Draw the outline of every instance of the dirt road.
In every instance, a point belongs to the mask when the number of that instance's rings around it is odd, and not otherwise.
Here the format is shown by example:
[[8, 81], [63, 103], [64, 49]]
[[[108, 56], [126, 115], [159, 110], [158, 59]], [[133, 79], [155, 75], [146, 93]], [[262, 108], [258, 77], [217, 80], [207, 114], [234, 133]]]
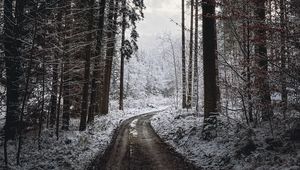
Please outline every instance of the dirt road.
[[112, 170], [193, 170], [195, 169], [192, 165], [188, 163], [180, 156], [176, 153], [171, 150], [156, 134], [152, 128], [150, 124], [150, 119], [154, 114], [147, 114], [145, 115], [139, 116], [128, 120], [123, 123], [120, 128], [112, 146], [101, 161], [100, 161], [91, 169]]

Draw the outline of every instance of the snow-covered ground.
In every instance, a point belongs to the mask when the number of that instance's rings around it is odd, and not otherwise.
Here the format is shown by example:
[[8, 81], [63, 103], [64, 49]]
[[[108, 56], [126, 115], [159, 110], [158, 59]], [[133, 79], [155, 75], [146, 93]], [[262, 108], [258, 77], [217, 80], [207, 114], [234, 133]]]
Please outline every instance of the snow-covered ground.
[[[59, 140], [56, 140], [56, 138], [54, 130], [47, 129], [42, 132], [41, 149], [38, 149], [37, 133], [33, 132], [28, 133], [26, 139], [25, 137], [21, 157], [21, 166], [16, 166], [15, 157], [16, 143], [11, 141], [9, 144], [9, 161], [11, 169], [19, 170], [38, 169], [43, 170], [47, 169], [64, 170], [74, 169], [75, 170], [81, 170], [88, 166], [98, 154], [103, 154], [106, 149], [109, 145], [113, 136], [115, 129], [118, 128], [122, 121], [137, 115], [167, 108], [171, 104], [170, 99], [166, 99], [161, 97], [154, 97], [137, 101], [133, 99], [125, 101], [125, 111], [123, 112], [117, 110], [117, 102], [112, 102], [111, 111], [107, 116], [97, 116], [94, 121], [93, 125], [89, 126], [87, 131], [83, 132], [78, 131], [79, 119], [72, 119], [71, 122], [70, 131], [62, 132], [61, 130]], [[3, 166], [3, 148], [0, 151], [0, 170]], [[3, 143], [1, 141], [0, 146], [3, 147]]]
[[286, 134], [282, 129], [286, 124], [279, 121], [272, 126], [279, 128], [273, 130], [273, 136], [271, 132], [269, 124], [261, 125], [260, 128], [256, 128], [250, 129], [237, 124], [235, 121], [229, 121], [222, 116], [219, 126], [218, 133], [218, 137], [211, 141], [204, 141], [201, 136], [203, 118], [195, 115], [195, 114], [184, 111], [178, 111], [169, 109], [154, 116], [151, 121], [152, 126], [162, 139], [167, 143], [175, 148], [177, 152], [181, 154], [198, 167], [205, 169], [234, 169], [239, 170], [254, 169], [267, 170], [271, 169], [300, 170], [300, 159], [299, 144], [297, 148], [297, 143], [291, 141], [286, 138]]

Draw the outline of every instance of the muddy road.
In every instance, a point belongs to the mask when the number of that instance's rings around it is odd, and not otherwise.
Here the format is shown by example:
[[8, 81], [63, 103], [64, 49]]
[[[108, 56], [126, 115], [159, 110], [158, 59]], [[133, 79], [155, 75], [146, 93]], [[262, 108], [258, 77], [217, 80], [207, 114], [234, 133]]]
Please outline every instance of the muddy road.
[[185, 161], [181, 156], [176, 153], [167, 145], [159, 138], [152, 128], [150, 124], [150, 118], [156, 113], [151, 113], [132, 118], [125, 121], [120, 127], [118, 132], [115, 137], [114, 141], [109, 149], [105, 154], [103, 158], [99, 158], [99, 160], [94, 162], [93, 167], [88, 169], [109, 170], [194, 170], [195, 168], [190, 164]]

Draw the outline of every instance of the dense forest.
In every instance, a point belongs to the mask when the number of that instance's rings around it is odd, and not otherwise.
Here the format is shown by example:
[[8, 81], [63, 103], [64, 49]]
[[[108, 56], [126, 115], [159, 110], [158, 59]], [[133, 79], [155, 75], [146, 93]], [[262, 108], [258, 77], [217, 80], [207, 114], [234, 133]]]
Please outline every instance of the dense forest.
[[[170, 34], [162, 34], [157, 41], [158, 47], [153, 54], [148, 54], [139, 49], [138, 38], [144, 36], [138, 32], [139, 21], [143, 21], [147, 3], [142, 0], [2, 0], [0, 4], [0, 129], [1, 133], [0, 144], [2, 148], [0, 159], [0, 169], [91, 169], [91, 167], [101, 169], [126, 169], [125, 164], [118, 168], [109, 166], [109, 160], [104, 164], [95, 160], [106, 156], [113, 151], [112, 147], [118, 140], [117, 135], [127, 123], [131, 134], [130, 128], [142, 128], [141, 124], [150, 124], [159, 137], [195, 166], [190, 165], [174, 167], [181, 169], [244, 169], [244, 166], [237, 167], [230, 155], [219, 159], [223, 163], [216, 163], [218, 156], [206, 153], [203, 159], [196, 156], [189, 159], [189, 155], [204, 155], [187, 149], [199, 145], [223, 143], [230, 152], [230, 141], [234, 140], [239, 161], [242, 154], [250, 165], [255, 163], [246, 156], [258, 155], [266, 150], [271, 154], [296, 159], [287, 163], [283, 158], [275, 158], [271, 162], [274, 167], [262, 167], [267, 169], [300, 168], [300, 155], [299, 151], [300, 129], [300, 1], [293, 0], [180, 0], [180, 18], [171, 18], [170, 22], [180, 31], [180, 37], [174, 37]], [[129, 169], [151, 169], [156, 167], [143, 164]], [[265, 165], [263, 161], [245, 169], [255, 169]], [[146, 154], [141, 162], [147, 162], [150, 156]], [[151, 110], [151, 117], [140, 117]], [[187, 154], [182, 153], [181, 147], [185, 147]], [[202, 163], [207, 159], [212, 163], [208, 164]], [[235, 140], [232, 136], [238, 136], [239, 141]], [[163, 112], [153, 116], [153, 112]], [[156, 145], [162, 150], [165, 146]], [[155, 169], [174, 169], [161, 167]], [[221, 138], [229, 140], [220, 142]], [[190, 142], [181, 143], [183, 139]]]

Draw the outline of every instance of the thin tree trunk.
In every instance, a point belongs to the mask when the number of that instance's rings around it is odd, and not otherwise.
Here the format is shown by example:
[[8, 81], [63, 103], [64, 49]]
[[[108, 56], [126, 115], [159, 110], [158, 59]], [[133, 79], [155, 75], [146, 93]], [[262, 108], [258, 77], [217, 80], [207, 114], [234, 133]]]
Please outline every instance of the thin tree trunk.
[[199, 109], [199, 99], [198, 88], [199, 84], [198, 73], [198, 51], [199, 49], [198, 44], [199, 40], [198, 33], [199, 10], [199, 0], [195, 0], [195, 39], [194, 62], [194, 88], [195, 86], [194, 92], [195, 92], [194, 96], [196, 96], [195, 101], [196, 110], [198, 113]]
[[63, 59], [64, 65], [64, 74], [63, 80], [64, 78], [63, 91], [63, 106], [62, 125], [62, 130], [68, 130], [69, 128], [69, 124], [71, 111], [70, 109], [71, 105], [70, 88], [71, 71], [70, 70], [70, 56], [68, 51], [70, 48], [70, 44], [69, 40], [71, 35], [71, 20], [70, 16], [71, 12], [71, 0], [67, 0], [65, 1], [64, 2], [64, 12], [65, 12], [64, 16], [65, 29], [64, 27], [66, 34], [65, 32], [64, 45], [64, 61]]
[[124, 67], [125, 53], [124, 48], [125, 44], [125, 40], [126, 24], [126, 11], [127, 13], [126, 6], [126, 0], [123, 0], [122, 3], [122, 8], [123, 12], [122, 21], [122, 34], [121, 51], [121, 58], [120, 81], [120, 87], [119, 104], [119, 110], [123, 110], [124, 109], [123, 105], [124, 95]]
[[43, 121], [43, 117], [45, 114], [44, 108], [45, 104], [45, 74], [46, 70], [45, 65], [45, 58], [43, 55], [42, 64], [43, 71], [42, 80], [42, 105], [41, 112], [39, 118], [39, 127], [38, 138], [39, 138], [38, 143], [39, 151], [41, 148], [41, 137], [42, 131]]
[[186, 91], [186, 65], [185, 48], [186, 48], [185, 45], [185, 0], [182, 0], [182, 108], [186, 108], [187, 106], [186, 101], [187, 103], [186, 94], [187, 94]]
[[[50, 127], [53, 127], [55, 123], [56, 114], [57, 106], [57, 101], [58, 85], [58, 63], [54, 63], [53, 65], [52, 76], [52, 89], [50, 103]], [[57, 58], [56, 56], [54, 62], [58, 62]]]
[[281, 73], [281, 82], [282, 100], [282, 110], [284, 118], [286, 118], [286, 112], [288, 104], [288, 102], [287, 97], [288, 99], [287, 90], [286, 79], [285, 75], [286, 69], [286, 26], [285, 9], [285, 5], [284, 0], [280, 0], [280, 19], [281, 27], [282, 31], [280, 36], [281, 46]]
[[192, 102], [193, 84], [193, 51], [194, 43], [193, 45], [194, 38], [193, 40], [194, 30], [194, 0], [191, 0], [191, 13], [190, 30], [190, 52], [189, 59], [188, 76], [188, 88], [187, 103], [187, 107], [188, 109], [192, 107]]
[[61, 66], [60, 81], [59, 93], [58, 104], [57, 112], [56, 117], [56, 136], [58, 141], [59, 137], [59, 133], [60, 119], [61, 103], [62, 96], [63, 90], [63, 86], [64, 80], [63, 82], [64, 73], [64, 69], [63, 58], [61, 61]]

